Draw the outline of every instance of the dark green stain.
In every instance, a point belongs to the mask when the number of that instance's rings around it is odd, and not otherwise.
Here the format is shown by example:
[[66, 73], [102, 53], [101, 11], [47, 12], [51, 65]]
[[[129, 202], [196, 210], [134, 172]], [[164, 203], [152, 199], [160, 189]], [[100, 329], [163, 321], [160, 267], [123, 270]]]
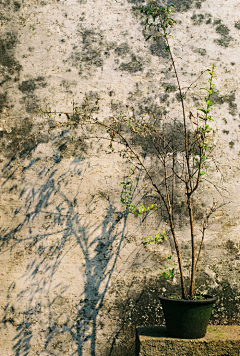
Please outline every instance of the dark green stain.
[[4, 67], [5, 67], [9, 74], [14, 74], [15, 72], [20, 70], [21, 68], [20, 64], [15, 60], [14, 55], [14, 49], [17, 43], [17, 34], [13, 32], [5, 32], [0, 39], [0, 64]]
[[229, 113], [233, 116], [235, 116], [236, 115], [238, 111], [237, 110], [237, 104], [235, 101], [236, 99], [234, 90], [233, 92], [232, 90], [229, 94], [225, 95], [222, 96], [217, 93], [213, 95], [213, 100], [216, 104], [220, 104], [228, 103], [229, 109]]
[[166, 47], [164, 39], [161, 38], [157, 40], [153, 42], [152, 42], [149, 48], [150, 48], [151, 54], [162, 58], [169, 58], [169, 54], [166, 50], [165, 45]]
[[0, 113], [2, 112], [4, 107], [6, 106], [7, 94], [8, 93], [1, 94], [0, 92]]
[[21, 6], [22, 5], [18, 2], [16, 1], [15, 0], [13, 4], [14, 6], [14, 10], [15, 12], [20, 10]]
[[20, 91], [24, 94], [23, 99], [26, 109], [27, 113], [31, 113], [34, 111], [38, 108], [39, 101], [35, 93], [35, 91], [39, 88], [43, 88], [47, 86], [47, 84], [44, 79], [45, 78], [40, 76], [34, 79], [30, 79], [26, 81], [22, 81], [19, 85], [18, 87]]
[[240, 31], [240, 21], [236, 22], [235, 23], [235, 28], [239, 29]]
[[[185, 12], [195, 7], [196, 8], [201, 8], [202, 2], [206, 1], [204, 0], [168, 0], [162, 5], [165, 5], [165, 3], [168, 7], [170, 4], [174, 5], [177, 12]], [[144, 0], [128, 0], [128, 2], [136, 6], [146, 5], [146, 1]]]
[[127, 43], [123, 43], [121, 44], [117, 47], [115, 48], [114, 52], [115, 52], [117, 56], [123, 57], [127, 55], [128, 54], [130, 49], [129, 50], [129, 45]]
[[219, 45], [224, 47], [228, 47], [233, 39], [229, 34], [230, 31], [227, 26], [221, 23], [216, 28], [216, 32], [221, 36], [220, 39], [215, 40], [215, 42]]
[[[17, 81], [19, 76], [19, 73], [21, 69], [21, 66], [14, 56], [15, 48], [16, 44], [18, 43], [17, 34], [16, 32], [11, 32], [7, 31], [9, 32], [2, 33], [0, 39], [0, 67], [2, 67], [1, 73], [2, 75], [0, 86], [12, 80]], [[0, 94], [0, 112], [2, 112], [3, 108], [8, 106], [7, 91]], [[5, 1], [4, 6], [5, 6], [9, 3]]]
[[197, 53], [201, 55], [201, 56], [205, 56], [206, 54], [206, 49], [202, 48], [194, 48], [193, 51], [195, 53]]
[[192, 18], [191, 16], [191, 20], [192, 20], [194, 25], [198, 25], [202, 24], [204, 19], [205, 19], [205, 15], [203, 14], [193, 14]]
[[113, 47], [113, 45], [108, 43], [104, 40], [104, 37], [101, 32], [95, 32], [95, 31], [82, 28], [79, 32], [79, 43], [74, 44], [72, 53], [70, 57], [70, 61], [72, 66], [79, 69], [79, 75], [88, 75], [92, 76], [94, 71], [94, 67], [102, 67], [105, 59], [110, 56], [110, 51]]
[[31, 79], [26, 81], [21, 81], [23, 82], [19, 85], [18, 89], [24, 93], [30, 93], [41, 87], [46, 87], [47, 83], [45, 82], [44, 77], [43, 77], [40, 76], [35, 79]]
[[133, 73], [144, 70], [143, 69], [143, 65], [140, 59], [138, 58], [134, 55], [132, 55], [132, 57], [130, 61], [126, 63], [122, 63], [119, 67], [120, 70], [130, 72], [128, 73]]

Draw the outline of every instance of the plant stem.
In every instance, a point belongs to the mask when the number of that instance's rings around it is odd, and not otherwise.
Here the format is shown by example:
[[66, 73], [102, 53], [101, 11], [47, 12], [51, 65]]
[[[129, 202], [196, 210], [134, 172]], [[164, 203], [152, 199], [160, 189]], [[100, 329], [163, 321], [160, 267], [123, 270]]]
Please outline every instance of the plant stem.
[[192, 264], [191, 265], [191, 276], [189, 293], [190, 299], [193, 299], [194, 297], [195, 281], [195, 265], [196, 267], [195, 260], [195, 236], [193, 218], [193, 211], [191, 193], [192, 195], [191, 190], [189, 186], [189, 183], [186, 183], [187, 195], [187, 201], [189, 216], [190, 223], [191, 237], [192, 256], [191, 259]]

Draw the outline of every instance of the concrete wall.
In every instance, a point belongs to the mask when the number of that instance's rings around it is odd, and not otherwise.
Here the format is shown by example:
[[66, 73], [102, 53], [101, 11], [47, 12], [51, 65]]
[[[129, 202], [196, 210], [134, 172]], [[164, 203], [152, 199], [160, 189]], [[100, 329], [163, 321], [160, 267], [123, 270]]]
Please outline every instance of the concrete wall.
[[[161, 105], [163, 111], [177, 117], [180, 112], [180, 106], [175, 93], [168, 95], [162, 89], [162, 85], [175, 82], [168, 70], [169, 59], [161, 41], [155, 43], [145, 41], [144, 24], [138, 10], [141, 0], [0, 0], [0, 81], [1, 173], [1, 231], [0, 308], [1, 324], [0, 353], [5, 356], [86, 355], [134, 356], [135, 325], [157, 324], [164, 320], [156, 296], [167, 288], [176, 291], [178, 287], [164, 280], [158, 270], [164, 266], [164, 254], [171, 252], [171, 240], [160, 246], [143, 247], [141, 238], [157, 231], [161, 222], [158, 214], [150, 214], [146, 220], [126, 215], [120, 201], [121, 188], [119, 184], [127, 174], [127, 160], [118, 156], [117, 149], [111, 153], [105, 141], [98, 140], [80, 141], [80, 128], [53, 128], [57, 123], [66, 121], [65, 115], [54, 114], [50, 117], [39, 114], [39, 109], [72, 113], [72, 105], [81, 105], [86, 94], [92, 103], [99, 96], [99, 110], [95, 115], [103, 120], [126, 111], [126, 105], [133, 106], [137, 112], [142, 113], [156, 104]], [[239, 107], [240, 5], [232, 0], [173, 0], [166, 2], [176, 4], [175, 17], [179, 23], [173, 30], [172, 46], [182, 85], [186, 87], [197, 78], [200, 72], [215, 63], [218, 77], [216, 83], [220, 93], [215, 97], [214, 120], [214, 141], [217, 145], [215, 161], [218, 171], [212, 179], [221, 189], [222, 195], [210, 184], [205, 183], [207, 203], [214, 200], [232, 202], [215, 213], [207, 234], [197, 282], [203, 291], [216, 294], [220, 297], [211, 322], [217, 324], [239, 324], [239, 273], [240, 269], [239, 206]], [[185, 221], [182, 217], [179, 229], [187, 279], [190, 249], [185, 235]], [[188, 99], [188, 109], [194, 111], [201, 101], [198, 88], [193, 87]], [[141, 178], [136, 188], [136, 202], [151, 189], [148, 182]], [[29, 141], [29, 135], [43, 132]]]

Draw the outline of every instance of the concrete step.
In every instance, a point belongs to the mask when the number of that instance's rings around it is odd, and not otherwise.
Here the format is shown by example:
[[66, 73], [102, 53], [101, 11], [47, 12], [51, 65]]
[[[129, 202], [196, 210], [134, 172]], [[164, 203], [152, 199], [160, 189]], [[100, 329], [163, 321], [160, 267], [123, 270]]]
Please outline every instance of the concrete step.
[[136, 343], [136, 355], [139, 356], [228, 356], [240, 356], [240, 326], [234, 325], [220, 325], [216, 326], [208, 326], [206, 337], [199, 339], [180, 339], [168, 337], [166, 327], [162, 326], [153, 326], [139, 327], [137, 328]]

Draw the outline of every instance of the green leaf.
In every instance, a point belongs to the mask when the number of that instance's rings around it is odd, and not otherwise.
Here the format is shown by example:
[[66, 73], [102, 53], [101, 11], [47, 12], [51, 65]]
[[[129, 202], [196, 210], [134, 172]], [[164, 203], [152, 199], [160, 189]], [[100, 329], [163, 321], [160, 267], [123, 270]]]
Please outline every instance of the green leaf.
[[172, 18], [169, 18], [169, 21], [170, 19], [173, 23], [177, 24], [177, 21]]
[[209, 106], [213, 105], [213, 102], [211, 100], [207, 100], [206, 104]]
[[141, 214], [144, 210], [144, 206], [140, 206], [139, 209], [139, 213]]
[[161, 236], [158, 232], [158, 234], [156, 234], [155, 238], [155, 242], [159, 243], [163, 241]]
[[200, 111], [201, 111], [206, 114], [207, 114], [206, 110], [201, 108], [196, 109]]

